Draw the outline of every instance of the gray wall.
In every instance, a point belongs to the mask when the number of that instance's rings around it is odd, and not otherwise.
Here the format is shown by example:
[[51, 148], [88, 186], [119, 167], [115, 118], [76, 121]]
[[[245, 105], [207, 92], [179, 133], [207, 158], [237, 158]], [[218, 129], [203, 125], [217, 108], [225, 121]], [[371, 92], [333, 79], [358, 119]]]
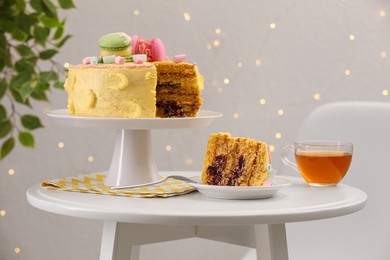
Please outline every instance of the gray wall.
[[[157, 37], [164, 41], [169, 56], [185, 53], [190, 61], [198, 64], [205, 79], [204, 102], [203, 109], [223, 112], [224, 117], [208, 127], [200, 129], [164, 130], [153, 130], [153, 147], [159, 170], [201, 170], [208, 134], [218, 131], [229, 131], [235, 136], [251, 137], [265, 141], [274, 147], [273, 160], [275, 169], [282, 169], [279, 153], [283, 146], [292, 142], [302, 119], [314, 108], [329, 101], [355, 100], [388, 101], [390, 96], [383, 95], [383, 90], [390, 89], [389, 62], [390, 56], [389, 3], [381, 0], [370, 1], [358, 0], [315, 0], [273, 1], [255, 0], [239, 1], [225, 0], [197, 1], [161, 0], [135, 1], [117, 0], [107, 1], [77, 0], [77, 9], [64, 13], [67, 17], [67, 32], [74, 36], [65, 46], [57, 57], [59, 63], [80, 63], [84, 57], [98, 54], [97, 40], [101, 35], [112, 32], [123, 31], [131, 35], [137, 34], [146, 39]], [[98, 259], [102, 222], [49, 214], [32, 207], [26, 202], [25, 189], [45, 179], [58, 178], [108, 169], [112, 153], [115, 131], [107, 129], [80, 129], [61, 127], [44, 115], [47, 109], [66, 108], [66, 93], [54, 89], [50, 96], [51, 103], [33, 103], [34, 111], [40, 115], [45, 128], [35, 131], [36, 146], [34, 150], [17, 147], [11, 156], [0, 162], [0, 207], [6, 214], [0, 217], [0, 259], [10, 260], [19, 259], [37, 260], [46, 259], [80, 259], [89, 260]], [[219, 256], [223, 259], [253, 259], [253, 250], [194, 239], [146, 247], [141, 253], [142, 259], [182, 259], [184, 249], [189, 256], [185, 259], [215, 259]], [[291, 259], [305, 259], [303, 245], [295, 244], [290, 250]], [[186, 22], [183, 12], [188, 12], [191, 19]], [[18, 255], [14, 251], [16, 246], [22, 250]], [[57, 147], [59, 142], [64, 142], [64, 148]], [[170, 151], [165, 150], [166, 145], [173, 147]], [[15, 170], [13, 175], [8, 174], [9, 169]], [[273, 23], [277, 26], [273, 30], [269, 25]], [[259, 99], [265, 99], [265, 104], [261, 105]], [[275, 137], [276, 133], [282, 134], [279, 139]], [[139, 15], [134, 15], [134, 10], [139, 10]], [[88, 161], [89, 156], [93, 156], [93, 162]], [[214, 31], [218, 28], [222, 31], [218, 34]], [[319, 93], [320, 99], [312, 98]], [[215, 40], [219, 41], [219, 46], [214, 45]], [[345, 75], [346, 70], [350, 70], [350, 75]], [[277, 114], [281, 108], [283, 115]]]

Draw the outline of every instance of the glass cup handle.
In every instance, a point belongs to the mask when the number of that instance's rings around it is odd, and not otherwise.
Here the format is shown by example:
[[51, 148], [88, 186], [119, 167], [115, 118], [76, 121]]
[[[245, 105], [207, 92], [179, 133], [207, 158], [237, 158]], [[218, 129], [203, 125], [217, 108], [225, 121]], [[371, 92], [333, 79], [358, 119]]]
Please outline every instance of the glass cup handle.
[[298, 172], [299, 172], [297, 165], [289, 159], [288, 160], [287, 153], [291, 151], [294, 153], [295, 148], [294, 147], [293, 145], [287, 145], [289, 146], [285, 146], [282, 150], [281, 155], [282, 162], [286, 165], [294, 169]]

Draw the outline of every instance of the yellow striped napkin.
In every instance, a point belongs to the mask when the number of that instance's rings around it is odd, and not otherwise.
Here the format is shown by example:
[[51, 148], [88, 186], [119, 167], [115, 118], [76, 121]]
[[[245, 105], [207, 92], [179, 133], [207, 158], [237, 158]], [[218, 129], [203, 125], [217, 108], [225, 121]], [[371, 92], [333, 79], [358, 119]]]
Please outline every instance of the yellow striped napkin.
[[124, 190], [113, 190], [103, 184], [106, 177], [106, 173], [93, 173], [86, 175], [81, 175], [73, 177], [68, 177], [60, 179], [50, 180], [45, 180], [41, 183], [42, 187], [54, 190], [72, 191], [108, 195], [134, 197], [144, 198], [157, 197], [168, 197], [185, 194], [194, 191], [195, 189], [185, 183], [185, 182], [173, 179], [169, 179], [161, 183], [152, 186], [128, 189]]

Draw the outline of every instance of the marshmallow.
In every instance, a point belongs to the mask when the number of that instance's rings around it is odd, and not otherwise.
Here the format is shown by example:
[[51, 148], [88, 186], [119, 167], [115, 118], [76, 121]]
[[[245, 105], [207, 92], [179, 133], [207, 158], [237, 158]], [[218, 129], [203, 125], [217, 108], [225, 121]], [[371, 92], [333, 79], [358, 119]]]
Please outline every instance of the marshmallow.
[[125, 62], [125, 58], [120, 56], [117, 56], [115, 59], [115, 63], [118, 64], [124, 64]]
[[82, 62], [84, 64], [90, 64], [91, 63], [90, 58], [91, 57], [87, 57], [83, 59]]
[[98, 64], [98, 58], [96, 57], [89, 57], [90, 61], [90, 64], [94, 65]]
[[173, 59], [173, 61], [177, 63], [184, 62], [186, 61], [186, 56], [185, 54], [181, 54], [179, 55], [175, 55]]
[[112, 55], [108, 56], [104, 56], [102, 57], [103, 63], [114, 63], [116, 58], [116, 57], [115, 55]]
[[144, 62], [148, 61], [147, 60], [147, 55], [145, 54], [134, 54], [133, 56], [133, 60], [136, 61], [136, 60], [140, 60]]

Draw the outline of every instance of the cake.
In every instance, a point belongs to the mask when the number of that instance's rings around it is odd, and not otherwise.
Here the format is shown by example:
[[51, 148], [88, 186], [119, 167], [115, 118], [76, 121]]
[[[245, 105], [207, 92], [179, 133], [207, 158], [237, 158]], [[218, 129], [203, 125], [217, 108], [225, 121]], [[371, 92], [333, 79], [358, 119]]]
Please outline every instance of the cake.
[[199, 72], [196, 64], [188, 63], [184, 54], [177, 55], [171, 60], [165, 55], [165, 47], [160, 39], [143, 40], [138, 36], [131, 37], [121, 32], [104, 35], [99, 40], [100, 56], [91, 56], [84, 58], [82, 64], [69, 65], [64, 87], [68, 95], [68, 110], [71, 115], [94, 117], [125, 118], [186, 117], [196, 117], [202, 104], [201, 93], [204, 83], [203, 77]]
[[271, 166], [269, 151], [266, 143], [247, 138], [234, 138], [228, 133], [215, 133], [210, 136], [207, 146], [202, 173], [202, 183], [207, 185], [230, 186], [256, 186], [269, 185], [274, 171]]

